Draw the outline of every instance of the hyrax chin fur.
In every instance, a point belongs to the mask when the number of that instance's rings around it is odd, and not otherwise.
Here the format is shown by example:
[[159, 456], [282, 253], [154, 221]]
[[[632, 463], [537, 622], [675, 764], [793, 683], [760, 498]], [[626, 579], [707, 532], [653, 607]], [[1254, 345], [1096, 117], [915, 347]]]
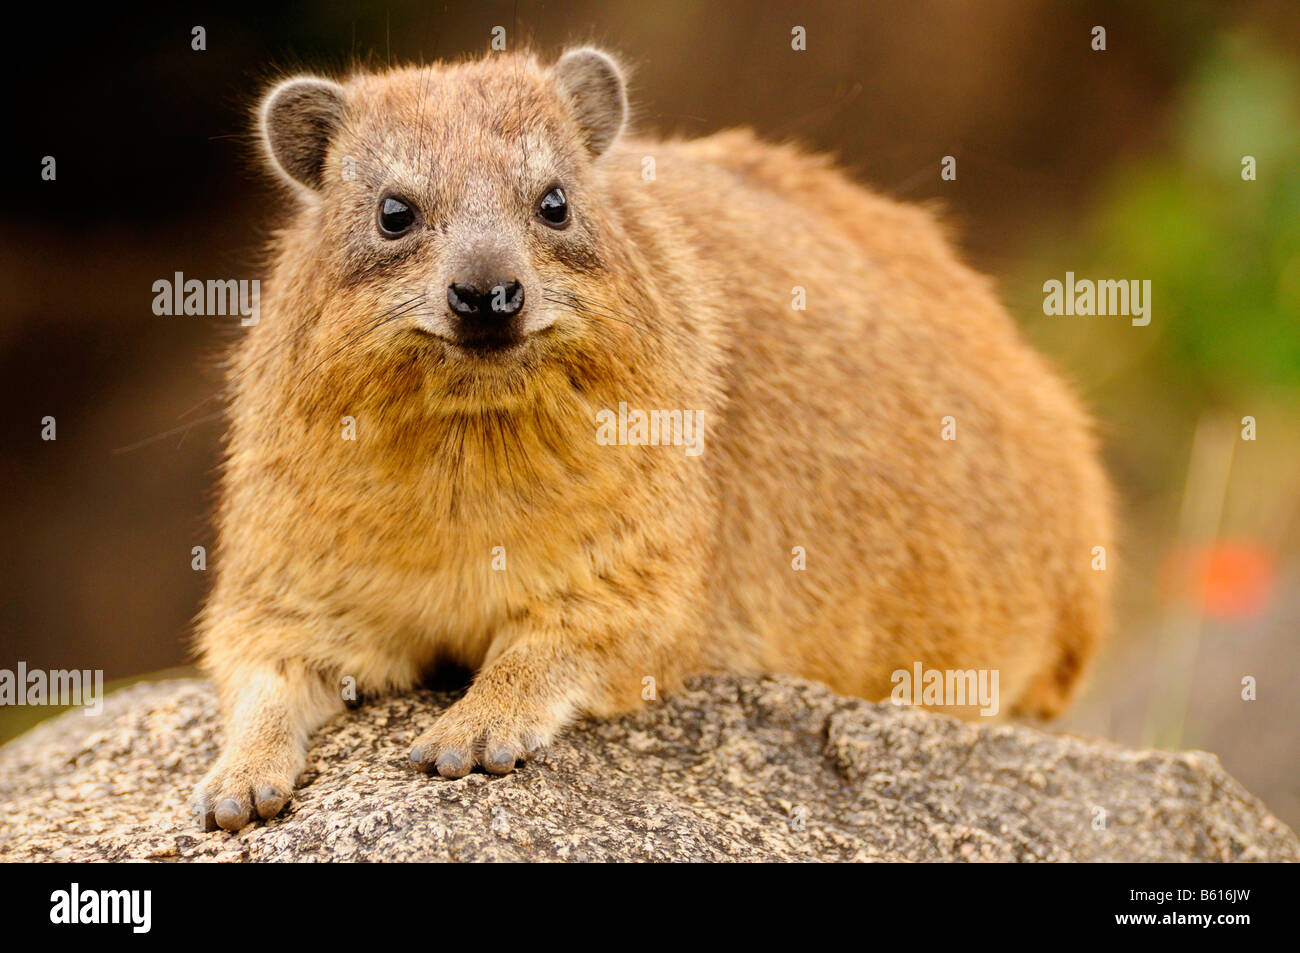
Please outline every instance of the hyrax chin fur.
[[1065, 386], [1023, 341], [985, 279], [963, 266], [928, 213], [872, 195], [819, 158], [736, 131], [684, 142], [625, 135], [624, 74], [604, 52], [578, 48], [547, 67], [528, 54], [355, 75], [342, 82], [295, 76], [270, 89], [258, 116], [268, 163], [294, 195], [288, 226], [276, 235], [260, 319], [233, 353], [216, 582], [196, 636], [224, 708], [224, 749], [194, 797], [202, 822], [230, 830], [278, 813], [290, 798], [312, 730], [344, 707], [345, 693], [407, 690], [442, 661], [477, 672], [468, 692], [412, 743], [415, 767], [448, 778], [510, 771], [576, 718], [628, 712], [697, 671], [790, 672], [872, 700], [890, 696], [897, 671], [996, 671], [1003, 712], [1051, 716], [1066, 704], [1106, 625], [1106, 577], [1093, 556], [1111, 543], [1111, 498], [1087, 417]]

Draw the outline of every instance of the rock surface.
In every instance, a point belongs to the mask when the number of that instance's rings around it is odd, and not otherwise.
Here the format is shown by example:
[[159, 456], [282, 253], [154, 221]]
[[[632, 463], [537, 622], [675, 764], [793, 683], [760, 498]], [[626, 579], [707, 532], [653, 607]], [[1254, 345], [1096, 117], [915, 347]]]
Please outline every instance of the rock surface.
[[418, 775], [405, 762], [410, 742], [452, 698], [429, 690], [378, 699], [333, 720], [317, 735], [306, 774], [285, 815], [234, 834], [199, 832], [188, 814], [188, 794], [217, 751], [215, 698], [209, 685], [196, 679], [140, 684], [108, 697], [100, 717], [66, 713], [0, 749], [0, 860], [709, 860], [1300, 860], [1297, 837], [1225, 773], [1211, 754], [1140, 751], [1013, 726], [976, 726], [937, 715], [838, 697], [822, 687], [788, 678], [707, 678], [632, 717], [575, 726], [539, 760], [504, 778], [477, 773], [452, 782]]

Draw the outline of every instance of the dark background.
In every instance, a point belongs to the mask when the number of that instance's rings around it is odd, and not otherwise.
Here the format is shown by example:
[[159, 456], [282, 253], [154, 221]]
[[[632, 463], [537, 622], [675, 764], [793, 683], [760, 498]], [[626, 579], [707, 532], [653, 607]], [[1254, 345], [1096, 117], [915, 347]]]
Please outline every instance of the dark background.
[[[213, 544], [209, 515], [219, 436], [216, 357], [239, 333], [237, 319], [153, 316], [151, 283], [178, 270], [193, 278], [255, 278], [265, 237], [284, 211], [249, 139], [249, 112], [267, 81], [285, 69], [347, 70], [349, 65], [481, 53], [496, 24], [550, 58], [568, 43], [598, 41], [631, 64], [638, 126], [698, 135], [736, 124], [835, 153], [858, 178], [899, 199], [939, 203], [969, 260], [993, 276], [1032, 340], [1055, 358], [1103, 420], [1109, 466], [1124, 499], [1125, 541], [1110, 570], [1120, 573], [1120, 624], [1112, 651], [1065, 727], [1133, 743], [1207, 747], [1293, 825], [1300, 820], [1298, 662], [1300, 495], [1300, 80], [1300, 5], [1288, 2], [1048, 3], [1025, 0], [858, 3], [521, 3], [191, 4], [90, 18], [50, 5], [8, 15], [5, 187], [0, 218], [0, 375], [4, 492], [0, 499], [0, 668], [101, 668], [113, 680], [185, 663], [188, 632], [208, 579], [190, 568], [192, 546]], [[1144, 330], [1110, 319], [1044, 318], [1041, 283], [1066, 272], [1154, 280], [1154, 323]], [[1260, 156], [1260, 181], [1244, 184], [1238, 175], [1241, 154]], [[1257, 444], [1235, 440], [1242, 414], [1261, 419]], [[1260, 701], [1239, 700], [1242, 675], [1260, 679]], [[958, 181], [939, 181], [941, 156], [957, 156]], [[0, 739], [12, 733], [41, 711], [0, 720]], [[790, 51], [792, 25], [807, 27], [808, 52]], [[40, 181], [42, 156], [57, 158], [58, 181]], [[40, 419], [57, 418], [58, 441], [40, 440]], [[1090, 29], [1107, 27], [1107, 51], [1090, 49]], [[207, 51], [190, 49], [192, 26], [207, 28]]]

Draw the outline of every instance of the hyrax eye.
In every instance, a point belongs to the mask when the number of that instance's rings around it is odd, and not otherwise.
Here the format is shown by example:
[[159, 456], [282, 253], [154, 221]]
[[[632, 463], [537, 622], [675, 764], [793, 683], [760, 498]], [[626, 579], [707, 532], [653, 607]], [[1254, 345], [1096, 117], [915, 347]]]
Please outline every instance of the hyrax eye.
[[559, 229], [568, 223], [568, 206], [563, 190], [558, 187], [552, 187], [542, 197], [538, 206], [538, 215], [546, 224]]
[[397, 238], [404, 234], [412, 228], [416, 221], [416, 214], [414, 208], [402, 198], [390, 195], [382, 199], [379, 206], [377, 219], [380, 232], [387, 238]]

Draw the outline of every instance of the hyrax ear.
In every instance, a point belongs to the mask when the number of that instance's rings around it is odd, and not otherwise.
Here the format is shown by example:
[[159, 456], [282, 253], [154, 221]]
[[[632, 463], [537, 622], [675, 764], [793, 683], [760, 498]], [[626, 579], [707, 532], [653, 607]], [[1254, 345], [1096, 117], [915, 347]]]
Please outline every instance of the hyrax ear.
[[601, 155], [621, 132], [627, 110], [625, 84], [621, 69], [610, 56], [599, 50], [587, 47], [567, 51], [553, 67], [553, 79], [560, 93], [567, 100], [592, 156]]
[[342, 123], [346, 108], [343, 88], [334, 82], [314, 77], [296, 77], [280, 83], [267, 94], [261, 108], [261, 132], [269, 156], [274, 167], [287, 178], [314, 191], [319, 190], [323, 183], [324, 162], [329, 144]]

